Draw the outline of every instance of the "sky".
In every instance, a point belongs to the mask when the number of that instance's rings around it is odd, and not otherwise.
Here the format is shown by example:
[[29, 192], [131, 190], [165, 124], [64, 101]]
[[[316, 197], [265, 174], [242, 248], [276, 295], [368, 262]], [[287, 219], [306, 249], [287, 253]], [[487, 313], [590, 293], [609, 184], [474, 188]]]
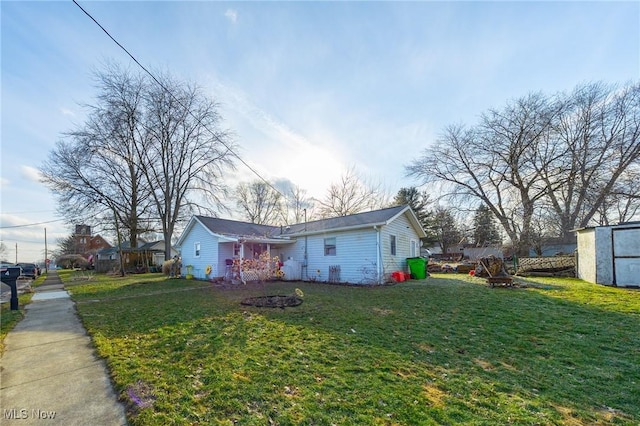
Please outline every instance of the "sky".
[[[439, 2], [423, 1], [399, 2], [285, 1], [256, 2], [186, 1], [77, 1], [146, 68], [198, 84], [218, 104], [224, 127], [233, 132], [239, 155], [266, 180], [286, 179], [307, 190], [309, 195], [322, 199], [331, 184], [352, 167], [362, 178], [382, 185], [391, 193], [420, 183], [406, 177], [404, 167], [432, 146], [447, 125], [475, 123], [484, 111], [505, 106], [508, 101], [538, 90], [548, 94], [571, 90], [578, 84], [596, 81], [624, 84], [640, 78], [640, 2], [519, 2]], [[40, 261], [73, 231], [56, 212], [56, 201], [39, 179], [38, 170], [63, 134], [84, 123], [86, 108], [97, 97], [94, 75], [110, 61], [135, 69], [133, 61], [72, 1], [0, 1], [1, 28], [1, 88], [0, 237], [6, 249], [1, 260], [29, 262]], [[259, 178], [240, 163], [231, 178], [247, 181]]]

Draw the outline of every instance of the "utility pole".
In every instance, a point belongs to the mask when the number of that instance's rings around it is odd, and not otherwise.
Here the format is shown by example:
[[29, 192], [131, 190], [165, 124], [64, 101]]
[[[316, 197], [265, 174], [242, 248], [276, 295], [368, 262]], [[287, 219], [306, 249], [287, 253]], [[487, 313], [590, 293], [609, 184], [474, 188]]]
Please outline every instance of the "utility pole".
[[49, 273], [48, 272], [48, 261], [47, 242], [47, 230], [45, 226], [44, 231], [45, 249], [45, 274]]
[[18, 244], [16, 241], [15, 248], [15, 264], [19, 263], [18, 262]]

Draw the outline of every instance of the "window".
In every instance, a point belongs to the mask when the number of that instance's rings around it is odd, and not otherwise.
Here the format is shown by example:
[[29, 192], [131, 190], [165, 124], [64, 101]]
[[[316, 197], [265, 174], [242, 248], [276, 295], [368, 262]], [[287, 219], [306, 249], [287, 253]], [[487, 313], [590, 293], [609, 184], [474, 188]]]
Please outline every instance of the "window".
[[418, 249], [418, 245], [416, 240], [411, 240], [410, 243], [410, 257], [417, 257]]
[[194, 253], [195, 257], [200, 257], [201, 246], [199, 242], [195, 242], [197, 243], [194, 243]]
[[238, 243], [234, 243], [234, 256], [239, 258], [241, 250], [241, 245]]
[[337, 238], [334, 237], [330, 238], [325, 238], [324, 241], [324, 252], [325, 256], [335, 256], [336, 254], [336, 239]]
[[396, 254], [396, 236], [394, 235], [390, 235], [390, 251], [391, 255], [395, 256]]

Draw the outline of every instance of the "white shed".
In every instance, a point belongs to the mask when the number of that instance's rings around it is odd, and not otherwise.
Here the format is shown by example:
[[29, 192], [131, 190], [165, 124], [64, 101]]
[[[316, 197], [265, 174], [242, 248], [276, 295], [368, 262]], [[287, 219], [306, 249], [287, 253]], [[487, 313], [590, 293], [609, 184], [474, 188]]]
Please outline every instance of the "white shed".
[[640, 222], [632, 222], [609, 226], [603, 226], [591, 227], [577, 230], [577, 245], [578, 255], [577, 276], [583, 280], [599, 284], [623, 287], [640, 287]]

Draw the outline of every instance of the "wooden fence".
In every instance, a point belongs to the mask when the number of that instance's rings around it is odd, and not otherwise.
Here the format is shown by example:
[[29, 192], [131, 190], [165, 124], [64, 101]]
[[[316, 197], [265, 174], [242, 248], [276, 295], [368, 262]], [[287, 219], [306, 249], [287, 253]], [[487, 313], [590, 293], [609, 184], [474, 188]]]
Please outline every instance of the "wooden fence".
[[510, 266], [510, 261], [505, 261], [507, 267], [518, 275], [553, 276], [567, 276], [574, 277], [576, 272], [576, 258], [573, 254], [569, 256], [557, 256], [535, 257], [526, 257], [518, 258], [514, 265]]

